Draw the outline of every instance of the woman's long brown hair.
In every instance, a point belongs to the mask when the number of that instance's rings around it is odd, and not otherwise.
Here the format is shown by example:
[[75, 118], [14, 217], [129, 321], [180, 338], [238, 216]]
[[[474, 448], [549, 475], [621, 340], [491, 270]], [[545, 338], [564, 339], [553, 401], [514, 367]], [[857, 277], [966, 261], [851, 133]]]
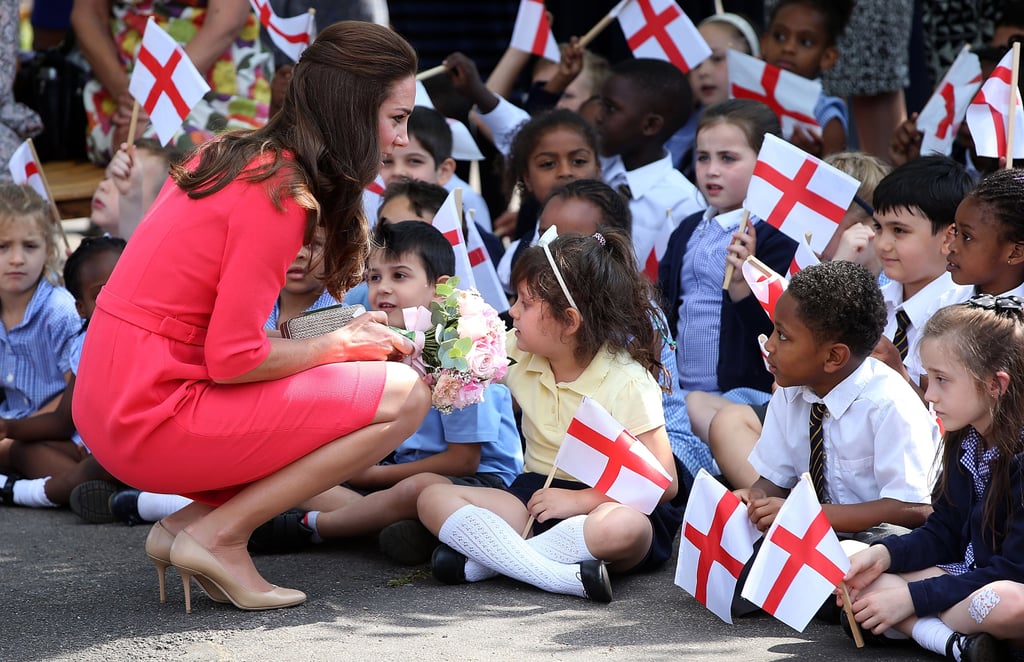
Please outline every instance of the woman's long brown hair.
[[324, 281], [328, 290], [337, 297], [360, 281], [367, 247], [368, 228], [362, 205], [363, 190], [379, 173], [381, 158], [378, 128], [379, 110], [394, 84], [415, 74], [417, 66], [416, 53], [400, 35], [385, 27], [366, 22], [344, 21], [326, 27], [297, 62], [280, 111], [262, 129], [229, 133], [201, 147], [196, 165], [173, 167], [173, 180], [195, 200], [215, 193], [237, 179], [258, 183], [275, 177], [283, 168], [286, 172], [269, 194], [280, 209], [282, 195], [288, 195], [308, 211], [306, 241], [310, 241], [317, 223], [325, 228]]

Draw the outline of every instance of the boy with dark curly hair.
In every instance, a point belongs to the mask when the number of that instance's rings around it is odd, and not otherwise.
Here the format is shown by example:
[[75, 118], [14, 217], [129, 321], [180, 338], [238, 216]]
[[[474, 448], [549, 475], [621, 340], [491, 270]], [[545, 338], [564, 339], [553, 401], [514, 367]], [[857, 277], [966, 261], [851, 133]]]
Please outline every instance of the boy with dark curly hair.
[[749, 519], [763, 532], [770, 526], [788, 493], [804, 472], [809, 472], [828, 519], [836, 531], [864, 541], [874, 540], [882, 533], [921, 525], [931, 510], [929, 473], [939, 439], [936, 423], [908, 383], [899, 374], [869, 355], [881, 336], [886, 320], [885, 306], [874, 278], [863, 266], [837, 260], [810, 267], [795, 275], [776, 305], [775, 330], [766, 344], [769, 366], [779, 386], [769, 403], [763, 431], [749, 459], [761, 477], [749, 488], [736, 491], [748, 506]]

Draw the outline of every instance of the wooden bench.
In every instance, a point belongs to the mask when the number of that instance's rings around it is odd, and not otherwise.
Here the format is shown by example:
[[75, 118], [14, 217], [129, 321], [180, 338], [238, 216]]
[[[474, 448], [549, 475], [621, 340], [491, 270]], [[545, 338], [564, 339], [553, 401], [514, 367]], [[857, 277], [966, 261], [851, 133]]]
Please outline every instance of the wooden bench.
[[42, 164], [43, 170], [55, 201], [63, 218], [87, 217], [91, 215], [91, 199], [99, 183], [104, 177], [105, 173], [104, 169], [89, 162], [71, 161], [53, 161]]

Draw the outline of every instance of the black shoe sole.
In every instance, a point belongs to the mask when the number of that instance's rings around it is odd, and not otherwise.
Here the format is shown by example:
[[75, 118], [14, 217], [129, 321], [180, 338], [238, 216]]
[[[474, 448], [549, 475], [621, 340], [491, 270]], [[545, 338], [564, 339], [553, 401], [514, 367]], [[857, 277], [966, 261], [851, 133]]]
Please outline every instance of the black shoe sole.
[[82, 519], [89, 523], [100, 524], [112, 523], [116, 521], [109, 504], [111, 497], [121, 488], [115, 483], [103, 480], [91, 480], [77, 485], [70, 494], [69, 503], [71, 510]]

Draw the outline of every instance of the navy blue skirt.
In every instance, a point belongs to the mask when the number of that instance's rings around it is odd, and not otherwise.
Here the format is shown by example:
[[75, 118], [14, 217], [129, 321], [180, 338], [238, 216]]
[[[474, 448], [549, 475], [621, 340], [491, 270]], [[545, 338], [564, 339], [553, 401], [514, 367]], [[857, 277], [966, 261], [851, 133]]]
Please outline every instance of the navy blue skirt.
[[[688, 473], [678, 459], [674, 458], [679, 481], [679, 490], [672, 500], [659, 504], [648, 517], [652, 527], [653, 533], [651, 546], [643, 560], [626, 572], [647, 572], [659, 569], [672, 555], [674, 541], [682, 522], [689, 490]], [[519, 475], [506, 490], [517, 497], [525, 506], [535, 492], [543, 487], [547, 477], [541, 474], [529, 472]], [[586, 489], [588, 485], [576, 481], [560, 479], [554, 479], [550, 487], [573, 490]], [[563, 520], [551, 519], [544, 522], [534, 522], [532, 534], [536, 535], [551, 528]]]

